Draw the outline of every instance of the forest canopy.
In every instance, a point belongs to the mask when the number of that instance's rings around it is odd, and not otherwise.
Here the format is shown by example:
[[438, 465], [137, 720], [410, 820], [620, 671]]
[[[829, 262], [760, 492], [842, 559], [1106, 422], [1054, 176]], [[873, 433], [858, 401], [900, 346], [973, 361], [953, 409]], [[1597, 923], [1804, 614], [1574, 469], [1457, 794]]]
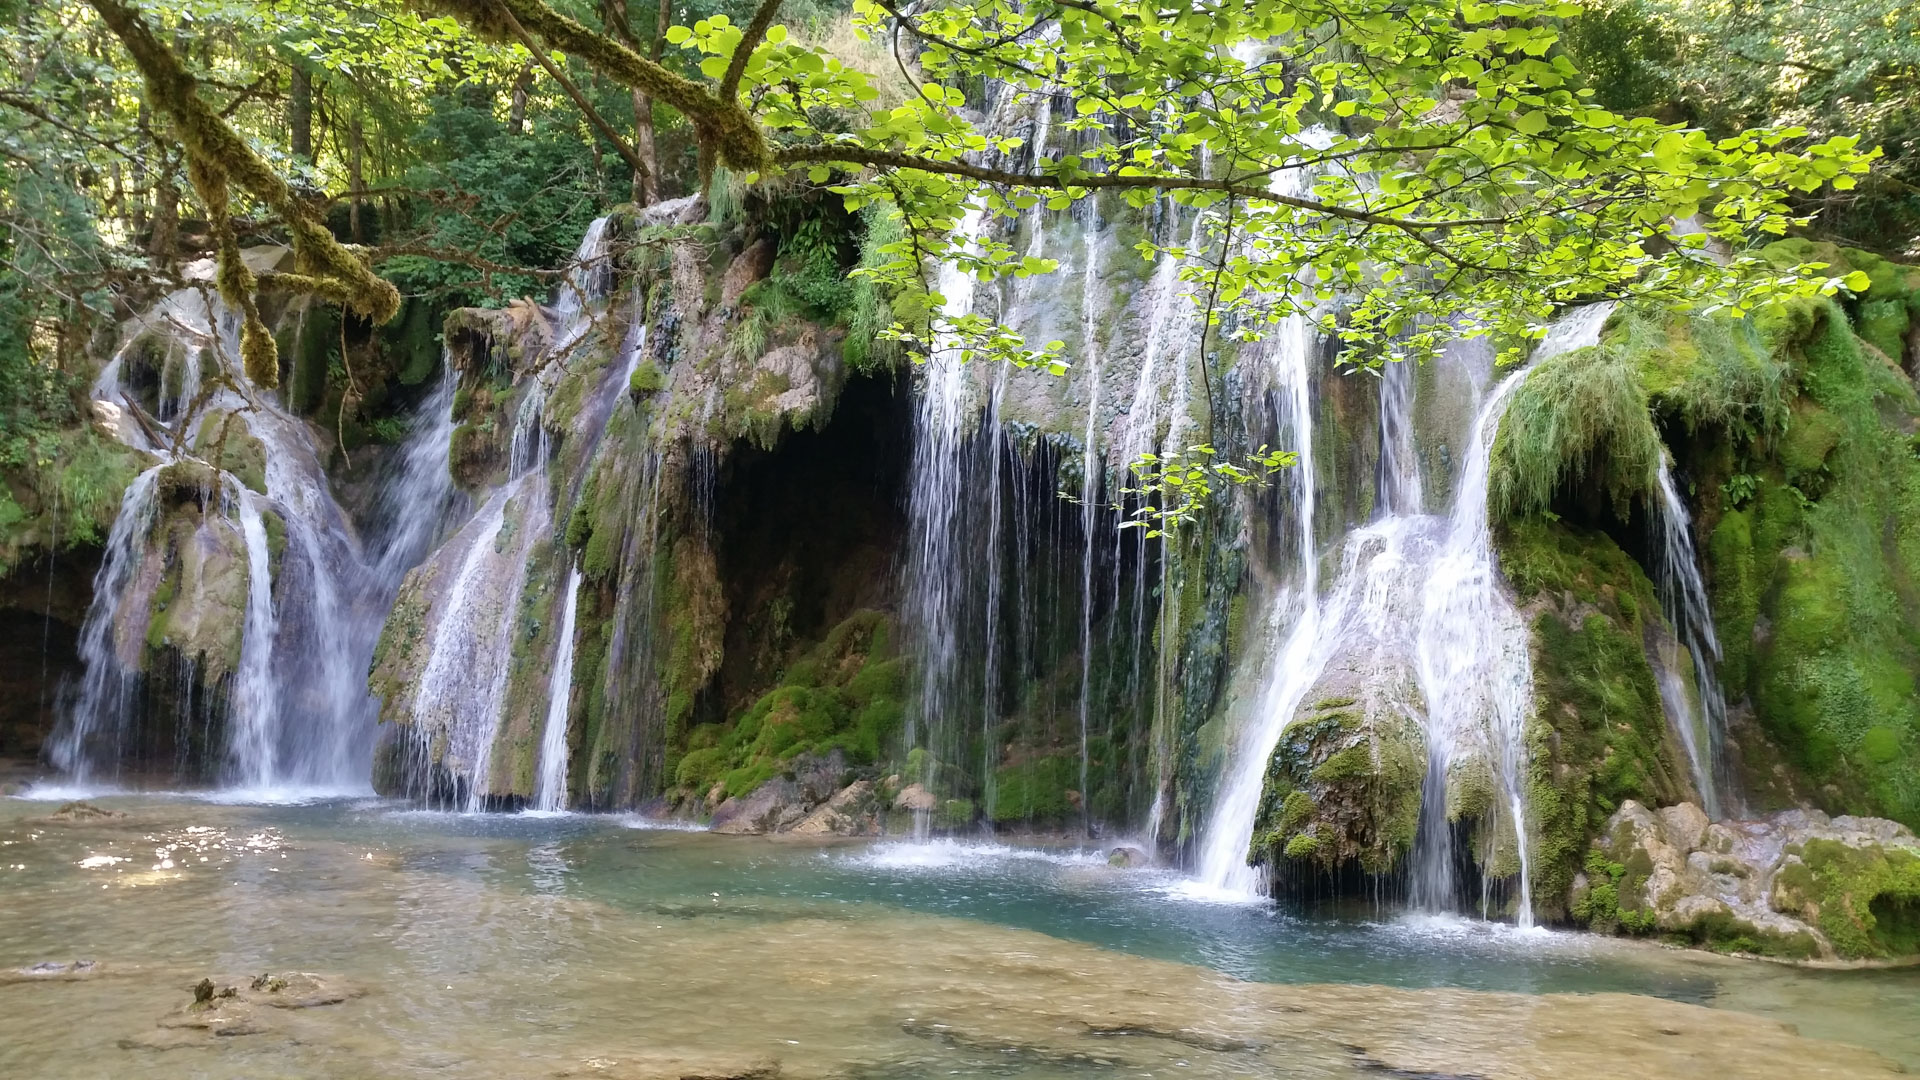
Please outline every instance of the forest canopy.
[[[1914, 242], [1920, 15], [1869, 0], [1820, 5], [1653, 0], [1469, 3], [1429, 0], [1233, 0], [1164, 5], [1129, 0], [640, 2], [625, 0], [193, 0], [0, 3], [7, 75], [0, 79], [0, 333], [0, 413], [10, 462], [75, 406], [91, 340], [197, 258], [218, 257], [220, 291], [244, 313], [258, 288], [303, 292], [378, 324], [409, 298], [486, 305], [547, 291], [586, 222], [609, 206], [701, 191], [811, 193], [898, 223], [861, 272], [879, 289], [924, 292], [942, 261], [983, 278], [1054, 270], [963, 221], [1102, 198], [1197, 208], [1203, 228], [1141, 245], [1143, 258], [1180, 250], [1217, 331], [1256, 337], [1269, 322], [1339, 297], [1342, 340], [1375, 356], [1415, 356], [1463, 327], [1520, 341], [1564, 302], [1633, 295], [1743, 311], [1784, 296], [1864, 287], [1812, 264], [1784, 272], [1744, 253], [1785, 233], [1830, 230], [1896, 256]], [[947, 346], [1024, 362], [1071, 363], [974, 315], [946, 321], [932, 296], [892, 331], [912, 352]], [[995, 115], [1043, 96], [1059, 103], [1046, 145], [998, 129]], [[257, 276], [237, 258], [242, 244], [290, 242], [292, 268]], [[252, 316], [243, 349], [254, 381], [274, 382], [274, 342]]]

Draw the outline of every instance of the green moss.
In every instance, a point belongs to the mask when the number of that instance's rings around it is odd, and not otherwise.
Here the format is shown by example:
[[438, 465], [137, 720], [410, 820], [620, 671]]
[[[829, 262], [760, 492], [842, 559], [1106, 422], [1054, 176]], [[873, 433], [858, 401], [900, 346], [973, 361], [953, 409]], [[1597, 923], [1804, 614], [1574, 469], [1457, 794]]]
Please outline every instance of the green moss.
[[102, 545], [120, 508], [125, 489], [147, 464], [146, 456], [98, 434], [89, 424], [59, 432], [42, 456], [30, 457], [17, 466], [0, 469], [0, 578], [33, 552], [55, 552]]
[[641, 362], [635, 369], [629, 379], [629, 391], [635, 398], [660, 392], [668, 386], [666, 375], [653, 360], [649, 359]]
[[715, 782], [724, 782], [729, 796], [741, 795], [778, 774], [787, 762], [803, 754], [824, 756], [839, 750], [854, 766], [876, 764], [896, 734], [904, 716], [903, 690], [906, 659], [893, 654], [887, 617], [878, 611], [860, 610], [832, 628], [819, 643], [792, 664], [776, 686], [727, 723], [698, 725], [674, 740], [682, 751], [672, 780], [688, 795], [704, 794]]
[[1496, 536], [1502, 566], [1522, 598], [1533, 600], [1532, 647], [1536, 715], [1529, 726], [1534, 894], [1548, 908], [1567, 895], [1590, 841], [1622, 801], [1631, 798], [1653, 806], [1679, 801], [1686, 793], [1684, 759], [1668, 731], [1653, 672], [1646, 656], [1644, 618], [1657, 617], [1658, 606], [1644, 571], [1605, 534], [1539, 518], [1507, 524]]
[[1814, 839], [1804, 844], [1799, 865], [1789, 864], [1778, 877], [1774, 899], [1776, 906], [1796, 908], [1803, 917], [1815, 922], [1840, 956], [1847, 958], [1884, 958], [1920, 954], [1920, 858], [1906, 850], [1869, 845], [1855, 848], [1832, 840]]
[[1002, 767], [996, 769], [994, 795], [989, 814], [996, 823], [1024, 822], [1062, 822], [1080, 816], [1079, 806], [1068, 796], [1080, 785], [1080, 763], [1077, 755], [1056, 754]]
[[1604, 344], [1560, 354], [1537, 365], [1513, 394], [1494, 447], [1489, 483], [1489, 503], [1498, 517], [1517, 518], [1547, 509], [1563, 481], [1590, 487], [1608, 496], [1616, 508], [1624, 509], [1631, 498], [1651, 490], [1664, 448], [1649, 416], [1647, 395], [1629, 352], [1616, 346]]
[[1320, 847], [1318, 838], [1308, 833], [1299, 833], [1288, 840], [1283, 850], [1283, 854], [1288, 858], [1297, 859], [1309, 859], [1316, 855]]

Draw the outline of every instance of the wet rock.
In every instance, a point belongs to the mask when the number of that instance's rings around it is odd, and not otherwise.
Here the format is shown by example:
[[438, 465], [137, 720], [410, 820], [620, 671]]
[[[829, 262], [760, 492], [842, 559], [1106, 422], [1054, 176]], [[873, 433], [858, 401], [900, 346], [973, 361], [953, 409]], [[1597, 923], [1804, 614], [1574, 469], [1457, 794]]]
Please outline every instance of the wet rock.
[[1885, 960], [1920, 953], [1920, 839], [1896, 821], [1849, 817], [1830, 818], [1817, 810], [1790, 810], [1760, 820], [1709, 822], [1699, 808], [1686, 803], [1653, 811], [1629, 799], [1614, 813], [1575, 884], [1571, 908], [1575, 918], [1596, 931], [1653, 934], [1711, 949], [1803, 960]]
[[715, 809], [709, 829], [716, 833], [731, 835], [756, 835], [776, 832], [791, 828], [805, 818], [811, 808], [800, 785], [784, 778], [776, 778], [765, 783], [747, 795], [728, 799]]
[[1145, 852], [1139, 848], [1128, 846], [1118, 846], [1109, 851], [1108, 860], [1108, 865], [1119, 868], [1135, 868], [1149, 865], [1151, 861]]
[[875, 835], [879, 832], [878, 822], [881, 805], [871, 781], [859, 780], [843, 788], [824, 804], [817, 808], [791, 830], [795, 835], [835, 835], [850, 836]]
[[86, 801], [73, 801], [65, 803], [52, 814], [48, 816], [48, 820], [54, 821], [79, 823], [113, 821], [127, 817], [127, 813], [98, 807]]
[[893, 801], [893, 809], [916, 812], [931, 812], [939, 804], [936, 796], [922, 785], [915, 783], [903, 788]]
[[70, 981], [94, 977], [103, 969], [97, 961], [81, 959], [68, 962], [44, 961], [12, 969], [0, 970], [0, 985], [11, 983]]

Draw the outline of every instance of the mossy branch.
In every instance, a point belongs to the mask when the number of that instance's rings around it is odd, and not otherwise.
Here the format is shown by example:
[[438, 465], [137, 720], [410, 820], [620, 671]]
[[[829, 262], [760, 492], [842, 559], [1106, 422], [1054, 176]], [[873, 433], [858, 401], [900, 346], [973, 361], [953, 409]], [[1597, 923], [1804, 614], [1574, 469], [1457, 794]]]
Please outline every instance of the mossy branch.
[[756, 123], [739, 103], [717, 97], [702, 86], [641, 55], [607, 35], [595, 32], [538, 0], [417, 0], [422, 6], [452, 15], [474, 32], [498, 41], [516, 41], [513, 22], [549, 45], [578, 58], [607, 77], [665, 103], [682, 113], [695, 128], [698, 144], [720, 164], [742, 171], [758, 171], [767, 163], [767, 146]]
[[[287, 225], [295, 250], [296, 272], [313, 280], [317, 290], [377, 323], [391, 319], [401, 304], [396, 288], [373, 274], [369, 266], [337, 241], [278, 173], [262, 160], [233, 128], [199, 96], [196, 82], [177, 57], [153, 32], [134, 8], [118, 0], [88, 0], [103, 21], [128, 50], [146, 83], [150, 104], [172, 122], [197, 178], [208, 181], [201, 198], [220, 203], [218, 213], [225, 214], [229, 183], [238, 185], [263, 203]], [[247, 313], [248, 327], [242, 336], [248, 376], [263, 385], [273, 386], [277, 378], [261, 376], [277, 371], [277, 351], [251, 300], [252, 276], [239, 259], [237, 242], [221, 241], [219, 280], [224, 297]], [[238, 288], [245, 285], [246, 297], [235, 295]]]

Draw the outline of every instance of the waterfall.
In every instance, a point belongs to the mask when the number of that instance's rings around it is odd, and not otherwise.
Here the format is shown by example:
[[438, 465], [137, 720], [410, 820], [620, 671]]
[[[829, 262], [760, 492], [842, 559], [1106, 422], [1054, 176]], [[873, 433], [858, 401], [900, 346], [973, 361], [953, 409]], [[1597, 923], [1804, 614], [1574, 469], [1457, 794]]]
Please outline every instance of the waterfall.
[[241, 654], [229, 708], [229, 765], [233, 779], [240, 787], [257, 788], [269, 784], [276, 775], [277, 704], [272, 655], [278, 628], [266, 532], [256, 495], [228, 476], [229, 498], [236, 499], [247, 554], [248, 586]]
[[1696, 787], [1710, 819], [1718, 820], [1723, 812], [1720, 784], [1726, 712], [1724, 694], [1717, 672], [1722, 655], [1692, 537], [1690, 516], [1676, 486], [1669, 463], [1663, 454], [1657, 473], [1658, 498], [1653, 507], [1654, 579], [1665, 616], [1693, 663], [1695, 693], [1690, 699], [1683, 684], [1677, 687], [1676, 664], [1661, 664], [1662, 696], [1686, 751]]
[[376, 512], [381, 525], [374, 563], [381, 595], [390, 602], [407, 571], [424, 559], [445, 526], [457, 494], [448, 464], [455, 426], [452, 407], [459, 379], [450, 354], [443, 350], [441, 375], [430, 394], [419, 404], [407, 437], [398, 454], [397, 468], [382, 484]]
[[1081, 675], [1078, 711], [1080, 751], [1080, 786], [1083, 826], [1090, 835], [1092, 827], [1089, 778], [1090, 714], [1092, 691], [1092, 653], [1094, 605], [1093, 580], [1097, 510], [1101, 495], [1100, 455], [1098, 449], [1098, 416], [1102, 378], [1101, 357], [1096, 344], [1100, 309], [1097, 299], [1103, 293], [1097, 280], [1098, 222], [1089, 221], [1085, 235], [1085, 262], [1082, 281], [1082, 318], [1085, 361], [1089, 374], [1087, 413], [1082, 450], [1081, 528], [1083, 545], [1080, 585], [1080, 643]]
[[61, 725], [49, 742], [49, 759], [54, 766], [83, 784], [97, 778], [96, 771], [103, 761], [118, 765], [120, 754], [102, 755], [93, 744], [103, 734], [119, 735], [127, 726], [135, 688], [135, 658], [123, 659], [115, 643], [115, 626], [120, 606], [144, 559], [145, 545], [157, 514], [158, 477], [163, 466], [154, 466], [139, 474], [127, 488], [107, 538], [102, 561], [93, 579], [93, 600], [83, 623], [78, 644], [83, 673], [77, 687], [61, 703]]
[[[963, 494], [963, 454], [968, 416], [968, 379], [959, 341], [943, 335], [925, 361], [919, 382], [910, 473], [907, 607], [919, 647], [921, 688], [916, 706], [907, 712], [906, 746], [928, 750], [927, 769], [956, 756], [957, 746], [947, 720], [958, 706], [959, 626], [964, 604], [966, 565], [956, 542]], [[942, 264], [938, 281], [943, 318], [950, 323], [972, 314], [976, 283], [958, 259]], [[955, 228], [954, 243], [965, 252], [975, 250], [987, 222], [983, 208], [969, 205]], [[931, 781], [931, 771], [918, 779]]]
[[548, 707], [542, 735], [538, 774], [533, 802], [535, 809], [546, 811], [564, 810], [567, 799], [567, 732], [575, 647], [574, 638], [579, 595], [583, 574], [575, 563], [570, 565], [557, 651], [550, 678]]
[[1318, 552], [1313, 533], [1316, 495], [1310, 367], [1315, 335], [1304, 314], [1288, 315], [1273, 336], [1271, 363], [1281, 413], [1283, 445], [1294, 447], [1299, 460], [1289, 473], [1292, 537], [1297, 563], [1289, 594], [1275, 609], [1294, 615], [1259, 697], [1256, 714], [1233, 748], [1201, 848], [1198, 877], [1209, 889], [1252, 896], [1262, 890], [1259, 873], [1247, 859], [1270, 760], [1281, 735], [1324, 662], [1323, 640], [1328, 636], [1319, 593]]
[[1375, 517], [1418, 515], [1422, 510], [1424, 498], [1420, 476], [1413, 419], [1414, 364], [1410, 362], [1389, 362], [1382, 367], [1380, 387], [1380, 456], [1377, 467]]
[[[1511, 825], [1520, 867], [1517, 920], [1522, 927], [1532, 926], [1525, 732], [1531, 709], [1532, 675], [1528, 629], [1504, 590], [1492, 544], [1487, 495], [1493, 445], [1508, 403], [1531, 368], [1513, 373], [1501, 381], [1477, 411], [1440, 552], [1426, 579], [1415, 656], [1420, 685], [1426, 700], [1429, 766], [1422, 794], [1422, 815], [1413, 855], [1412, 902], [1418, 910], [1451, 911], [1455, 901], [1453, 833], [1447, 818], [1446, 791], [1454, 764], [1476, 749], [1486, 751]], [[1573, 310], [1557, 321], [1534, 353], [1533, 362], [1595, 343], [1613, 305], [1599, 304]]]

